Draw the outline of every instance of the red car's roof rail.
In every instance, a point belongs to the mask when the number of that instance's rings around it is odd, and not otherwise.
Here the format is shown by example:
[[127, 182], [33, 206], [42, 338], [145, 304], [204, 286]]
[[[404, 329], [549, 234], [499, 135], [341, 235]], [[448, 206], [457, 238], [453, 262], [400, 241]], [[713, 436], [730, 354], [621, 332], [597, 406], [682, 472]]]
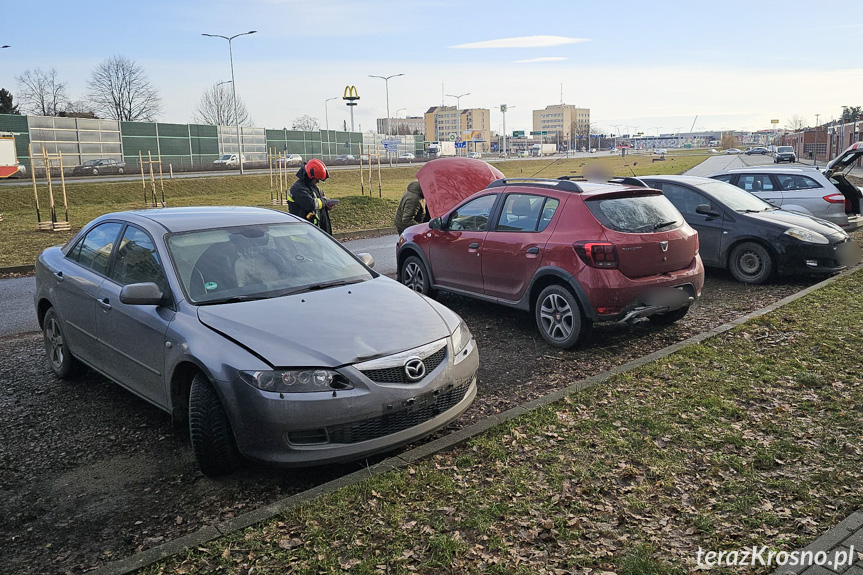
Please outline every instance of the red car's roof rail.
[[553, 187], [557, 189], [579, 193], [583, 192], [582, 188], [568, 179], [526, 178], [505, 178], [492, 181], [486, 188], [501, 187], [513, 184], [520, 184], [541, 187]]
[[651, 186], [647, 185], [644, 181], [636, 177], [622, 176], [624, 177], [615, 177], [608, 180], [609, 183], [621, 184], [626, 185], [633, 186], [650, 188]]

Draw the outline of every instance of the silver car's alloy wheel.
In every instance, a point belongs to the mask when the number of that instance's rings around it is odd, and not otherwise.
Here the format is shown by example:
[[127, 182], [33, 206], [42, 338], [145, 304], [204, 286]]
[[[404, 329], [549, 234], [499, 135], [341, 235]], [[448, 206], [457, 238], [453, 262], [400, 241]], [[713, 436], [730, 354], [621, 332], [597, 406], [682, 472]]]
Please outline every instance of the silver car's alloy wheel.
[[550, 338], [557, 341], [563, 341], [569, 338], [572, 334], [574, 317], [572, 308], [566, 300], [559, 294], [551, 293], [542, 301], [540, 314], [543, 329]]
[[54, 371], [58, 371], [62, 369], [66, 355], [64, 340], [56, 318], [51, 316], [46, 323], [45, 332], [46, 351], [50, 362]]

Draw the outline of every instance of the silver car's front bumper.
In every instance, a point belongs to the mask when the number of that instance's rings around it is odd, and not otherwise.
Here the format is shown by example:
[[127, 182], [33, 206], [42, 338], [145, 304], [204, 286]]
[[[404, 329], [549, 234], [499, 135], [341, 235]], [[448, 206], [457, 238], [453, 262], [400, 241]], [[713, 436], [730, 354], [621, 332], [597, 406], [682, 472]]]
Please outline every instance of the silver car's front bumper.
[[476, 375], [478, 367], [478, 350], [474, 339], [454, 361], [451, 338], [447, 338], [445, 359], [417, 383], [375, 382], [351, 365], [337, 370], [354, 385], [354, 389], [307, 393], [279, 393], [262, 391], [240, 380], [220, 384], [240, 452], [248, 458], [284, 466], [309, 466], [361, 458], [376, 453], [393, 449], [426, 436], [456, 419], [469, 407], [476, 395]]

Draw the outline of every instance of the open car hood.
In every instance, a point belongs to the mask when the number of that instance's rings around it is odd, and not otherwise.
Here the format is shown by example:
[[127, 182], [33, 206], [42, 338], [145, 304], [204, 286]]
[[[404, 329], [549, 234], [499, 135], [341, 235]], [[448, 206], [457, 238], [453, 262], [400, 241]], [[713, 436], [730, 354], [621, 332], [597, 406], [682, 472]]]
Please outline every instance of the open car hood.
[[863, 142], [858, 142], [850, 146], [837, 157], [828, 163], [827, 168], [823, 173], [828, 177], [830, 177], [836, 173], [844, 170], [854, 162], [863, 156]]
[[417, 179], [421, 185], [430, 216], [433, 218], [442, 216], [466, 198], [486, 188], [491, 182], [505, 177], [503, 173], [486, 162], [477, 159], [448, 157], [436, 159], [426, 163], [417, 173]]

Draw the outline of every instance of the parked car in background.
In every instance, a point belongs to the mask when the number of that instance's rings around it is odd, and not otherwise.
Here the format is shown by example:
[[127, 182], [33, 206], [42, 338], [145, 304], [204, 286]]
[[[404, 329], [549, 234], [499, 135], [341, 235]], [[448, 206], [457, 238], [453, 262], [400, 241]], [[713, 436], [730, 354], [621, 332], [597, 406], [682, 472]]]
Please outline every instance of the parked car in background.
[[658, 148], [654, 150], [654, 154], [663, 156], [667, 153], [667, 149], [665, 148]]
[[88, 175], [123, 174], [125, 170], [126, 162], [112, 158], [101, 158], [87, 161], [80, 165], [73, 167], [72, 175]]
[[833, 274], [859, 262], [860, 251], [856, 243], [839, 227], [826, 221], [799, 213], [778, 209], [765, 201], [730, 184], [712, 179], [690, 176], [640, 176], [648, 186], [661, 190], [699, 235], [699, 253], [705, 266], [727, 269], [736, 280], [750, 284], [762, 284], [777, 274]]
[[[213, 162], [213, 166], [217, 168], [239, 168], [239, 154], [223, 154]], [[245, 167], [246, 159], [243, 154], [242, 159], [243, 164]]]
[[727, 154], [738, 154], [742, 153], [740, 149], [734, 148], [729, 148], [725, 150], [726, 155]]
[[467, 154], [467, 157], [473, 159], [481, 159], [482, 157], [482, 153], [476, 151], [472, 151]]
[[278, 158], [277, 163], [278, 165], [287, 166], [298, 166], [303, 163], [303, 159], [301, 155], [297, 154], [289, 154], [285, 156]]
[[365, 457], [421, 438], [459, 417], [476, 397], [477, 346], [465, 323], [451, 310], [370, 269], [373, 263], [369, 254], [354, 255], [326, 233], [296, 217], [280, 211], [245, 207], [177, 208], [106, 214], [88, 224], [65, 246], [46, 249], [36, 263], [36, 309], [50, 366], [59, 379], [71, 378], [84, 363], [188, 425], [192, 448], [201, 470], [209, 476], [231, 472], [242, 457], [285, 466], [314, 465]]
[[701, 292], [705, 273], [698, 252], [698, 236], [660, 191], [626, 184], [598, 184], [565, 180], [507, 179], [488, 163], [464, 158], [450, 158], [428, 163], [417, 173], [432, 220], [404, 230], [397, 244], [398, 279], [418, 292], [431, 295], [440, 290], [506, 305], [532, 313], [541, 336], [553, 347], [570, 348], [587, 338], [592, 324], [603, 321], [629, 321], [644, 317], [663, 326], [681, 319]]
[[710, 176], [714, 179], [730, 183], [767, 201], [775, 206], [787, 211], [796, 211], [811, 215], [834, 223], [847, 232], [854, 231], [863, 225], [863, 215], [861, 215], [861, 200], [863, 193], [847, 181], [842, 174], [831, 174], [829, 177], [816, 168], [807, 166], [755, 166], [724, 171]]
[[746, 155], [767, 155], [769, 152], [766, 147], [752, 147], [747, 149], [745, 152]]
[[780, 163], [786, 161], [793, 163], [797, 161], [796, 155], [792, 146], [778, 146], [774, 154], [774, 163]]
[[350, 154], [340, 154], [342, 155], [338, 155], [335, 159], [336, 162], [345, 162], [354, 161], [356, 160], [355, 156], [354, 156]]
[[398, 159], [404, 161], [411, 161], [415, 159], [415, 155], [414, 154], [409, 152], [405, 152], [400, 155]]
[[530, 152], [527, 150], [521, 150], [517, 152], [517, 157], [530, 157]]

